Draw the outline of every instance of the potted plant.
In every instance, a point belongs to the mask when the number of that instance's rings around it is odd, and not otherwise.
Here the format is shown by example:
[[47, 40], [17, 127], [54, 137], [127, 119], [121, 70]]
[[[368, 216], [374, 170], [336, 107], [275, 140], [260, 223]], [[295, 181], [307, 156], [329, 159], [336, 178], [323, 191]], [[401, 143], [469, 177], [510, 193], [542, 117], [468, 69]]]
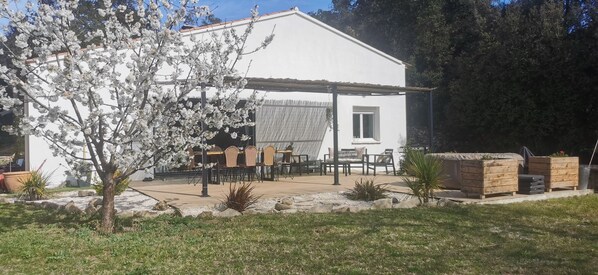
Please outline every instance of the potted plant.
[[560, 151], [549, 156], [533, 156], [529, 158], [528, 174], [543, 175], [546, 189], [549, 192], [556, 188], [571, 188], [576, 191], [579, 179], [579, 157], [569, 157], [564, 151]]
[[[16, 172], [4, 172], [4, 182], [6, 189], [8, 193], [16, 193], [20, 192], [23, 188], [23, 183], [30, 180], [32, 175], [32, 171], [20, 171]], [[46, 161], [45, 159], [40, 166], [33, 172], [39, 173]]]
[[4, 175], [4, 185], [8, 193], [16, 193], [20, 192], [23, 186], [23, 182], [27, 181], [31, 176], [31, 171], [19, 171], [17, 172], [6, 172], [2, 175]]

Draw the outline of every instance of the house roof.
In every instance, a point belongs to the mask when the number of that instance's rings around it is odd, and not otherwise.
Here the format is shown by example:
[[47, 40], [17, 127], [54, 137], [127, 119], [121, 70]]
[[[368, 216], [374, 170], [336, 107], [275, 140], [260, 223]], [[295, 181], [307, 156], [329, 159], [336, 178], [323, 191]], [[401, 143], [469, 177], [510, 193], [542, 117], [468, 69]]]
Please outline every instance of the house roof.
[[409, 87], [405, 87], [389, 85], [383, 85], [363, 83], [335, 82], [323, 80], [309, 80], [287, 79], [261, 78], [254, 78], [248, 77], [245, 88], [259, 90], [283, 92], [295, 92], [299, 91], [303, 92], [322, 93], [331, 93], [330, 89], [336, 87], [338, 94], [345, 95], [373, 96], [402, 95], [406, 93], [431, 93], [435, 88]]
[[[407, 93], [430, 93], [436, 88], [414, 87], [406, 87], [390, 85], [383, 85], [364, 83], [338, 82], [323, 80], [310, 80], [288, 79], [267, 78], [245, 77], [246, 82], [245, 89], [249, 89], [276, 92], [299, 92], [322, 93], [331, 93], [331, 88], [336, 87], [337, 93], [343, 95], [366, 96], [375, 96], [404, 95]], [[175, 82], [168, 80], [158, 82], [163, 85], [171, 85]], [[227, 78], [226, 81], [235, 81], [235, 78]], [[205, 86], [210, 87], [210, 85]]]
[[[372, 52], [400, 65], [405, 65], [406, 63], [379, 50], [361, 41], [338, 30], [300, 11], [296, 7], [289, 10], [271, 13], [259, 16], [257, 22], [275, 19], [294, 15], [313, 23], [335, 34]], [[202, 26], [181, 30], [182, 33], [196, 34], [206, 32], [212, 31], [249, 24], [252, 18], [247, 18], [215, 24]]]

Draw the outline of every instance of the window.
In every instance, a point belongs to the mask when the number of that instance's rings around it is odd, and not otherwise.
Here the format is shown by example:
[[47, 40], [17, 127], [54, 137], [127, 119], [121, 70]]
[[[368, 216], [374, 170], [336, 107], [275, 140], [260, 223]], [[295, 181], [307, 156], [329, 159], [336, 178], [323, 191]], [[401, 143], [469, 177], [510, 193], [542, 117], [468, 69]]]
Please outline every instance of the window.
[[355, 106], [353, 109], [353, 135], [354, 141], [359, 142], [371, 142], [379, 140], [378, 136], [379, 112], [377, 107], [359, 107]]

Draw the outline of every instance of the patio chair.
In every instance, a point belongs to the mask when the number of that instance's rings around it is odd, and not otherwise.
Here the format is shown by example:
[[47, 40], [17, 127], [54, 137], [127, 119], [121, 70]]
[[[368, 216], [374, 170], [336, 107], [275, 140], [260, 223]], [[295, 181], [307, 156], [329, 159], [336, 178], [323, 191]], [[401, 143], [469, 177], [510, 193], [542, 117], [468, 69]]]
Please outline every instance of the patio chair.
[[270, 167], [270, 171], [271, 177], [268, 179], [273, 180], [275, 175], [274, 170], [276, 166], [275, 160], [274, 160], [276, 152], [275, 148], [272, 146], [268, 146], [264, 148], [263, 147], [262, 154], [263, 154], [262, 158], [262, 162], [258, 164], [261, 168], [261, 175], [262, 181], [265, 177], [265, 171], [266, 167]]
[[243, 174], [241, 178], [244, 179], [244, 175], [247, 174], [248, 180], [251, 182], [253, 179], [253, 175], [257, 174], [256, 173], [257, 160], [258, 152], [257, 148], [254, 146], [247, 146], [244, 151], [245, 155], [245, 159], [243, 165], [241, 166]]
[[292, 154], [291, 157], [291, 165], [297, 167], [295, 171], [299, 171], [299, 175], [301, 176], [304, 169], [308, 174], [310, 174], [309, 163], [309, 155], [305, 154]]
[[388, 168], [392, 166], [393, 175], [397, 176], [396, 172], [393, 154], [393, 149], [385, 149], [384, 153], [380, 154], [365, 154], [366, 159], [367, 173], [368, 175], [370, 170], [373, 170], [373, 175], [376, 176], [376, 167], [384, 167], [387, 175], [389, 172]]
[[236, 181], [237, 173], [239, 169], [238, 162], [237, 164], [238, 156], [240, 151], [238, 147], [234, 146], [229, 146], [229, 147], [225, 149], [224, 153], [225, 159], [225, 173], [228, 177], [230, 181]]
[[[211, 182], [220, 183], [220, 170], [225, 167], [225, 164], [222, 157], [224, 154], [223, 150], [219, 146], [215, 146], [210, 149], [207, 151], [212, 153], [213, 154], [208, 156], [208, 162], [214, 164], [214, 165], [211, 170], [210, 168], [209, 174], [210, 172], [210, 178], [212, 178]], [[216, 171], [216, 173], [213, 173], [214, 167]], [[216, 180], [213, 180], [213, 179], [215, 175]]]
[[196, 161], [196, 154], [193, 148], [189, 147], [187, 150], [189, 157], [190, 161], [187, 168], [189, 170], [195, 170], [196, 166], [197, 168]]
[[288, 174], [292, 179], [292, 173], [291, 175], [293, 165], [294, 165], [292, 161], [293, 159], [293, 155], [292, 148], [289, 148], [290, 146], [283, 151], [281, 160], [277, 163], [279, 167], [279, 175], [282, 175], [283, 172], [285, 167], [288, 167]]

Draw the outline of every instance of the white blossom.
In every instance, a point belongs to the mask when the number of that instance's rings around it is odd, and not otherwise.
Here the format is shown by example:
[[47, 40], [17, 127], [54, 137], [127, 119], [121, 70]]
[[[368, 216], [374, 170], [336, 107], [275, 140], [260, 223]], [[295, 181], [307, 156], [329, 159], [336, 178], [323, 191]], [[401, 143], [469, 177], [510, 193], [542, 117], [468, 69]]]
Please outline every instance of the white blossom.
[[[240, 98], [239, 94], [246, 82], [236, 70], [230, 67], [244, 52], [241, 46], [252, 29], [256, 14], [243, 34], [227, 28], [213, 37], [193, 38], [171, 30], [171, 26], [181, 26], [187, 13], [199, 11], [209, 15], [209, 7], [197, 5], [197, 1], [183, 1], [174, 5], [166, 0], [147, 2], [140, 1], [137, 10], [130, 10], [125, 6], [113, 7], [110, 0], [100, 0], [102, 8], [97, 10], [104, 23], [102, 28], [81, 38], [67, 27], [79, 24], [73, 12], [77, 7], [77, 1], [56, 0], [54, 6], [35, 1], [36, 14], [28, 16], [20, 11], [12, 11], [7, 2], [0, 0], [0, 19], [5, 19], [21, 32], [16, 37], [15, 45], [23, 50], [19, 53], [4, 51], [18, 71], [0, 65], [0, 78], [30, 103], [29, 108], [36, 111], [36, 116], [24, 117], [14, 133], [37, 135], [48, 140], [54, 153], [62, 155], [71, 162], [82, 157], [83, 148], [94, 150], [85, 155], [102, 181], [107, 182], [106, 174], [119, 169], [124, 177], [157, 164], [173, 168], [188, 162], [187, 147], [208, 148], [206, 144], [224, 127], [233, 139], [239, 136], [232, 130], [254, 123], [247, 118], [263, 101], [254, 96], [249, 98], [245, 107], [237, 108]], [[213, 94], [203, 107], [186, 101], [207, 81]], [[0, 92], [0, 103], [5, 109], [22, 108], [23, 102], [17, 98], [9, 97], [3, 88]], [[95, 39], [101, 41], [102, 48], [92, 47], [86, 49], [82, 46]], [[173, 80], [174, 84], [165, 86], [164, 79]], [[6, 35], [0, 35], [0, 43], [6, 43]], [[126, 12], [124, 22], [118, 18]], [[241, 140], [250, 138], [242, 134]], [[267, 37], [264, 46], [272, 39]]]

